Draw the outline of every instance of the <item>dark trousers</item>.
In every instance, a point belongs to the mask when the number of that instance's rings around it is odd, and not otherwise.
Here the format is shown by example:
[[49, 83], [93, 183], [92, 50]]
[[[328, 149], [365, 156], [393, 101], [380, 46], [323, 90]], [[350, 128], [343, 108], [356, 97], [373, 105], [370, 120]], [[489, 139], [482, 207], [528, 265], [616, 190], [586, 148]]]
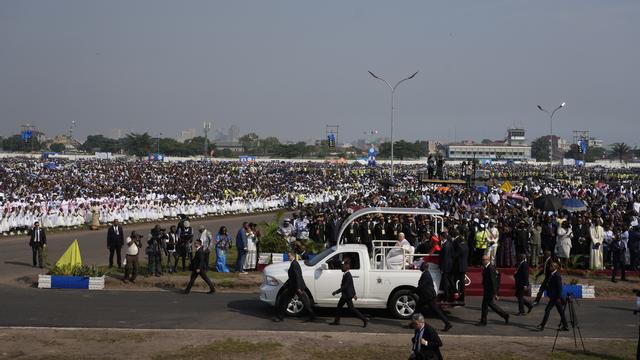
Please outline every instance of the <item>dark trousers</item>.
[[463, 302], [465, 301], [465, 274], [467, 273], [461, 272], [457, 272], [453, 274], [454, 287], [458, 293], [459, 294], [458, 301]]
[[436, 316], [444, 322], [445, 326], [449, 324], [449, 321], [447, 317], [437, 305], [435, 302], [435, 299], [427, 299], [419, 301], [417, 305], [416, 310], [420, 313], [426, 318], [429, 311], [430, 310], [434, 312]]
[[638, 265], [640, 264], [640, 251], [638, 250], [631, 250], [630, 248], [630, 269], [633, 271], [638, 269]]
[[209, 271], [209, 266], [210, 256], [211, 252], [209, 250], [205, 250], [205, 270], [208, 271]]
[[[615, 259], [613, 262], [612, 279], [611, 277], [612, 281], [616, 279], [615, 278], [619, 270], [621, 273], [621, 279], [625, 281], [625, 272], [624, 259]], [[614, 261], [617, 260], [619, 261]]]
[[305, 309], [308, 311], [310, 318], [314, 318], [315, 317], [311, 302], [306, 292], [303, 291], [302, 294], [297, 294], [295, 288], [286, 288], [278, 299], [276, 317], [282, 320], [285, 315], [287, 307], [296, 294], [298, 295], [298, 299], [303, 303]]
[[238, 249], [238, 254], [234, 270], [237, 272], [241, 272], [245, 270], [243, 268], [247, 252], [243, 249]]
[[441, 277], [440, 288], [443, 292], [444, 297], [444, 301], [449, 301], [450, 298], [453, 290], [452, 283], [452, 276], [450, 272], [443, 272], [442, 274], [441, 272]]
[[366, 319], [362, 313], [360, 313], [358, 309], [354, 307], [352, 298], [347, 298], [341, 297], [339, 300], [337, 307], [337, 312], [335, 318], [335, 322], [338, 323], [343, 314], [343, 306], [346, 304], [351, 312], [358, 318], [363, 321], [366, 321]]
[[150, 274], [154, 273], [157, 274], [161, 274], [162, 272], [162, 265], [161, 254], [159, 253], [150, 253], [148, 256], [148, 264], [147, 273]]
[[500, 316], [505, 319], [508, 318], [508, 314], [497, 305], [494, 301], [494, 296], [483, 296], [481, 311], [481, 323], [487, 323], [487, 318], [489, 307]]
[[523, 286], [517, 286], [516, 289], [516, 296], [518, 303], [518, 307], [519, 313], [525, 313], [524, 309], [525, 305], [529, 310], [532, 306], [532, 305], [529, 301], [525, 299], [525, 290]]
[[548, 281], [549, 281], [548, 277], [545, 276], [537, 294], [535, 300], [536, 303], [540, 302], [541, 298], [543, 294], [546, 290], [548, 286]]
[[118, 268], [120, 268], [122, 263], [121, 258], [121, 247], [119, 246], [112, 246], [114, 247], [109, 247], [109, 268], [113, 267], [113, 264], [114, 252], [117, 256], [117, 264]]
[[555, 306], [561, 318], [562, 327], [566, 328], [568, 327], [566, 318], [565, 316], [563, 304], [561, 299], [550, 299], [545, 308], [545, 311], [542, 323], [541, 322], [541, 327], [545, 326], [547, 322], [552, 308]]
[[190, 264], [192, 260], [191, 255], [191, 253], [189, 253], [185, 250], [183, 249], [177, 252], [177, 256], [175, 260], [175, 265], [174, 267], [177, 272], [178, 260], [179, 259], [181, 259], [182, 267], [182, 271], [186, 271], [186, 259], [189, 258], [189, 260]]
[[214, 285], [211, 281], [206, 273], [206, 272], [201, 270], [200, 272], [192, 271], [189, 283], [188, 284], [186, 290], [185, 288], [185, 293], [189, 293], [197, 277], [200, 276], [205, 282], [209, 287], [211, 291], [214, 291]]
[[124, 276], [124, 280], [136, 281], [135, 280], [136, 276], [137, 276], [139, 264], [138, 255], [126, 255], [126, 263]]
[[39, 265], [40, 268], [43, 268], [43, 256], [42, 252], [44, 247], [37, 245], [31, 247], [32, 249], [32, 254], [33, 266]]
[[168, 252], [167, 258], [168, 256], [167, 267], [169, 272], [176, 271], [177, 271], [178, 256], [176, 252]]
[[476, 248], [473, 253], [472, 260], [473, 258], [472, 264], [478, 266], [476, 265], [480, 265], [482, 257], [485, 253], [486, 252], [486, 248]]

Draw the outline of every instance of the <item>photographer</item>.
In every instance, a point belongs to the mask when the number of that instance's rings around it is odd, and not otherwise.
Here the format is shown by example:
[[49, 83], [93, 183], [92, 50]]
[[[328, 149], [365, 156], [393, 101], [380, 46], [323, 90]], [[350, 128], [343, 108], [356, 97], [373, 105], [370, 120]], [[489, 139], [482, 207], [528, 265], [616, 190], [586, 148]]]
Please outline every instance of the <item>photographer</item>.
[[170, 226], [169, 233], [165, 240], [166, 242], [165, 248], [166, 252], [168, 258], [167, 263], [168, 272], [171, 273], [177, 271], [178, 257], [176, 251], [178, 241], [176, 235], [176, 226]]
[[148, 256], [148, 265], [147, 274], [150, 275], [153, 273], [158, 278], [161, 274], [161, 253], [163, 245], [161, 238], [161, 234], [163, 233], [164, 229], [160, 229], [158, 225], [151, 232], [151, 236], [147, 243], [147, 247], [146, 251]]
[[[192, 258], [191, 243], [193, 239], [193, 231], [188, 220], [184, 220], [179, 223], [177, 231], [176, 236], [178, 240], [177, 247], [177, 257], [182, 260], [182, 271], [186, 271], [186, 259], [188, 256], [190, 264], [192, 262]], [[176, 270], [177, 268], [177, 261], [176, 263]]]
[[126, 244], [127, 248], [126, 253], [126, 259], [125, 272], [123, 282], [129, 281], [135, 284], [135, 279], [137, 275], [138, 271], [139, 262], [138, 258], [139, 250], [142, 246], [141, 240], [143, 235], [138, 235], [136, 231], [132, 231], [131, 236], [126, 239]]

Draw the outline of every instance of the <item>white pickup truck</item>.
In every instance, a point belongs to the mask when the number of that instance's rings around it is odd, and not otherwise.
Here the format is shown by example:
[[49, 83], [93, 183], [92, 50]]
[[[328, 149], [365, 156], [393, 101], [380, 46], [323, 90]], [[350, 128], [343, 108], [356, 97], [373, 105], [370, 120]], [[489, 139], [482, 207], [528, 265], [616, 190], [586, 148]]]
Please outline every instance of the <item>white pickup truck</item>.
[[[402, 252], [406, 260], [400, 268], [391, 268], [386, 260], [388, 252], [394, 250], [394, 246], [388, 246], [389, 241], [374, 241], [373, 253], [377, 255], [371, 258], [365, 245], [355, 244], [338, 245], [327, 249], [310, 259], [300, 263], [303, 277], [308, 289], [308, 294], [315, 307], [335, 307], [340, 296], [332, 296], [332, 292], [340, 287], [342, 275], [340, 264], [345, 257], [351, 259], [351, 271], [357, 296], [356, 306], [360, 308], [388, 308], [396, 318], [409, 319], [416, 309], [417, 298], [413, 293], [422, 272], [407, 265], [420, 255]], [[289, 262], [268, 265], [264, 271], [264, 279], [261, 288], [260, 300], [274, 306], [281, 294], [283, 286], [288, 279]], [[356, 218], [372, 213], [397, 214], [419, 214], [431, 216], [435, 221], [435, 228], [442, 227], [442, 212], [430, 209], [378, 208], [368, 208], [355, 211], [342, 225], [338, 239], [342, 239], [342, 234], [347, 225]], [[303, 303], [295, 296], [288, 306], [287, 313], [293, 316], [301, 314], [303, 310]], [[429, 269], [434, 281], [435, 288], [438, 290], [441, 276], [438, 266], [429, 262]]]

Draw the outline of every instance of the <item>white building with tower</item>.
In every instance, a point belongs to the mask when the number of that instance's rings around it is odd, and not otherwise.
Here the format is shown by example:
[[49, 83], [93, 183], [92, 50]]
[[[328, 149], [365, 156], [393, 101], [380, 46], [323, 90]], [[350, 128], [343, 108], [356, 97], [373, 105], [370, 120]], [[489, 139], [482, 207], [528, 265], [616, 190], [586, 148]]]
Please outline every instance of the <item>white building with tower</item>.
[[525, 130], [521, 128], [509, 128], [507, 132], [505, 139], [500, 141], [483, 142], [482, 144], [468, 142], [458, 143], [454, 143], [447, 145], [447, 155], [449, 160], [462, 160], [481, 159], [526, 161], [531, 160], [531, 147], [526, 143]]

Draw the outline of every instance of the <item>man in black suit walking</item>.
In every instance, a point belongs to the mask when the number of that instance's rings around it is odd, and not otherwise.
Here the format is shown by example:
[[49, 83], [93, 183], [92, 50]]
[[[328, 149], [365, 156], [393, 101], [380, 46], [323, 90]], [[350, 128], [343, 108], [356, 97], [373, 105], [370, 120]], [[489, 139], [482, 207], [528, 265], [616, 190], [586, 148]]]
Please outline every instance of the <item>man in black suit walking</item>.
[[458, 301], [464, 304], [465, 300], [465, 276], [468, 269], [469, 257], [469, 248], [466, 237], [462, 235], [458, 235], [454, 241], [454, 255], [453, 278], [455, 287], [459, 294]]
[[307, 288], [303, 278], [300, 266], [293, 251], [288, 252], [289, 259], [292, 259], [288, 272], [288, 281], [282, 293], [278, 299], [276, 316], [272, 320], [275, 322], [280, 322], [284, 320], [286, 308], [296, 294], [301, 302], [303, 302], [304, 307], [308, 312], [310, 317], [308, 321], [313, 321], [315, 318], [311, 302], [306, 292]]
[[350, 263], [349, 259], [345, 259], [342, 264], [343, 277], [341, 283], [341, 287], [332, 293], [333, 296], [341, 293], [341, 297], [338, 302], [337, 309], [337, 313], [334, 320], [330, 325], [340, 325], [340, 320], [342, 313], [342, 309], [345, 303], [348, 307], [355, 315], [357, 317], [363, 321], [363, 328], [367, 326], [369, 320], [355, 308], [353, 304], [353, 299], [357, 300], [357, 296], [356, 294], [352, 276], [350, 272]]
[[123, 228], [119, 225], [119, 221], [116, 219], [114, 219], [113, 224], [108, 228], [107, 239], [107, 247], [109, 250], [109, 268], [113, 268], [113, 264], [114, 252], [117, 256], [117, 265], [120, 269], [122, 264], [121, 259], [121, 250], [124, 244]]
[[414, 314], [410, 326], [415, 329], [414, 337], [412, 339], [412, 353], [410, 357], [411, 360], [433, 359], [438, 360], [443, 359], [440, 349], [442, 342], [434, 328], [425, 322], [425, 320], [423, 316], [419, 314]]
[[551, 265], [553, 262], [551, 251], [545, 249], [544, 254], [544, 261], [542, 269], [535, 275], [536, 279], [543, 275], [544, 275], [544, 278], [535, 299], [533, 303], [534, 306], [537, 306], [544, 292], [547, 288], [550, 276], [552, 271], [551, 269]]
[[555, 262], [551, 264], [551, 275], [549, 279], [547, 290], [549, 301], [546, 307], [543, 319], [541, 324], [537, 326], [538, 331], [543, 331], [548, 319], [552, 308], [555, 306], [561, 318], [561, 322], [562, 326], [561, 331], [568, 331], [568, 326], [564, 311], [562, 296], [562, 280], [558, 271], [559, 265]]
[[435, 301], [437, 294], [433, 283], [433, 279], [428, 269], [428, 263], [422, 263], [421, 268], [422, 274], [419, 280], [418, 285], [415, 291], [416, 295], [418, 295], [418, 302], [415, 310], [420, 313], [425, 317], [426, 317], [429, 310], [433, 311], [436, 315], [439, 318], [444, 322], [445, 326], [443, 330], [445, 332], [453, 328], [447, 317], [437, 305]]
[[507, 325], [509, 321], [509, 315], [493, 301], [498, 299], [497, 289], [498, 285], [497, 273], [493, 265], [492, 266], [488, 255], [484, 255], [482, 258], [483, 271], [482, 276], [482, 282], [484, 290], [481, 311], [481, 321], [475, 325], [480, 326], [487, 326], [487, 321], [488, 309], [490, 308], [503, 318]]
[[525, 315], [524, 309], [525, 305], [528, 309], [527, 313], [530, 313], [533, 308], [532, 304], [524, 298], [525, 294], [529, 285], [529, 267], [527, 261], [527, 257], [526, 253], [520, 253], [520, 262], [516, 271], [514, 274], [516, 291], [515, 295], [518, 301], [518, 312], [515, 316], [520, 316]]
[[46, 245], [46, 234], [44, 229], [40, 228], [38, 220], [37, 222], [36, 220], [30, 233], [30, 239], [29, 244], [32, 250], [33, 267], [40, 266], [38, 267], [43, 268], [43, 257], [42, 252]]
[[[448, 301], [450, 300], [453, 288], [452, 283], [453, 281], [452, 274], [454, 262], [454, 246], [446, 231], [443, 231], [441, 238], [442, 239], [441, 250], [439, 256], [439, 263], [441, 274], [440, 290], [442, 290], [444, 295], [444, 301]], [[455, 232], [455, 229], [451, 230]]]
[[189, 294], [190, 291], [194, 283], [196, 278], [199, 276], [206, 282], [210, 289], [209, 294], [215, 293], [215, 289], [214, 285], [208, 277], [206, 273], [206, 255], [204, 250], [202, 247], [202, 241], [199, 239], [195, 240], [196, 250], [191, 266], [192, 273], [188, 284], [186, 289], [184, 290], [184, 294]]

